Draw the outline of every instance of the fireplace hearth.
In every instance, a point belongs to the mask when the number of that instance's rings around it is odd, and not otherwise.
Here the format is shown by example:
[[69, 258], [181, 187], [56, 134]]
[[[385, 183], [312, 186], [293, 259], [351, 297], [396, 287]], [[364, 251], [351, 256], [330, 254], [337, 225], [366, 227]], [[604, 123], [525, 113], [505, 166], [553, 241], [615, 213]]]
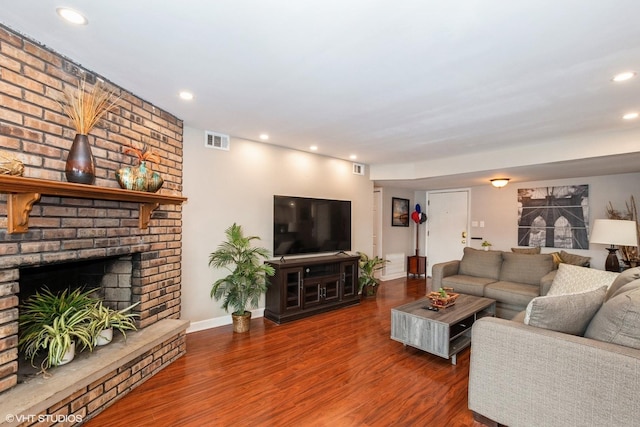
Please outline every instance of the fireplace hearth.
[[[60, 120], [61, 112], [53, 97], [69, 85], [76, 85], [79, 74], [108, 81], [31, 39], [0, 25], [1, 61], [5, 64], [22, 64], [0, 76], [0, 95], [12, 100], [19, 108], [0, 107], [5, 112], [0, 131], [3, 149], [24, 161], [24, 178], [8, 177], [0, 179], [0, 411], [34, 417], [41, 414], [75, 414], [86, 420], [185, 353], [185, 322], [180, 319], [182, 210], [182, 149], [183, 123], [178, 118], [115, 85], [124, 102], [97, 125], [89, 136], [96, 162], [96, 181], [94, 186], [65, 183], [64, 163], [76, 131]], [[51, 287], [68, 286], [67, 280], [94, 287], [97, 282], [112, 308], [123, 308], [136, 302], [138, 332], [127, 333], [127, 342], [119, 342], [93, 353], [81, 353], [79, 361], [51, 369], [50, 376], [38, 375], [18, 384], [18, 324], [20, 300], [45, 284]], [[162, 159], [157, 170], [164, 178], [164, 186], [158, 193], [137, 195], [119, 188], [114, 172], [131, 161], [123, 149], [142, 143], [148, 144]], [[54, 280], [54, 270], [78, 263]], [[85, 372], [81, 378], [68, 379], [76, 369]], [[26, 404], [7, 406], [25, 397], [32, 396]], [[99, 260], [105, 263], [95, 269], [86, 266]], [[88, 374], [85, 365], [95, 365]]]

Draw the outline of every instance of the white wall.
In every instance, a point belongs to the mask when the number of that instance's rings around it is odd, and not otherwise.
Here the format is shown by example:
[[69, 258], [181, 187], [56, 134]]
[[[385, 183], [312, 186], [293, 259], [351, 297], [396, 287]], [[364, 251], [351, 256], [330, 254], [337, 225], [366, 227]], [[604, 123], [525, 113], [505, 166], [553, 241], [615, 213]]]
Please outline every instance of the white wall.
[[[209, 294], [212, 282], [225, 275], [224, 271], [215, 271], [208, 267], [208, 257], [224, 238], [224, 230], [235, 222], [242, 226], [247, 234], [261, 236], [261, 246], [273, 250], [273, 194], [348, 200], [352, 201], [352, 251], [372, 252], [372, 222], [373, 184], [369, 179], [367, 167], [365, 176], [353, 175], [351, 162], [282, 148], [271, 145], [233, 138], [229, 152], [204, 147], [204, 130], [184, 126], [184, 184], [183, 195], [189, 199], [183, 208], [182, 317], [192, 322], [191, 331], [230, 323], [230, 316], [220, 308], [221, 303], [210, 298]], [[259, 306], [264, 309], [264, 299]], [[261, 315], [261, 309], [254, 314]]]
[[[633, 195], [640, 209], [640, 173], [618, 175], [600, 176], [568, 179], [511, 183], [501, 189], [497, 189], [488, 184], [481, 186], [471, 187], [470, 200], [471, 221], [484, 221], [486, 227], [470, 227], [470, 236], [490, 241], [493, 245], [491, 249], [508, 251], [513, 247], [517, 247], [517, 217], [518, 213], [517, 192], [518, 188], [529, 188], [589, 184], [589, 224], [591, 229], [594, 219], [607, 218], [606, 209], [610, 201], [617, 210], [625, 210], [625, 204]], [[409, 248], [412, 252], [415, 248], [415, 231], [413, 221], [411, 221], [412, 234], [395, 227], [384, 228], [383, 254], [402, 248]], [[425, 192], [412, 193], [398, 188], [385, 187], [381, 189], [385, 198], [385, 224], [390, 223], [391, 195], [398, 197], [412, 198], [412, 212], [416, 202], [420, 203], [425, 212], [424, 199]], [[592, 244], [589, 250], [566, 249], [569, 252], [591, 257], [591, 268], [603, 269], [607, 252], [604, 245]], [[426, 227], [420, 233], [420, 253], [424, 255]], [[482, 240], [469, 239], [469, 246], [480, 249]], [[558, 252], [558, 248], [543, 248], [542, 253]]]
[[383, 257], [388, 254], [397, 253], [404, 253], [407, 255], [414, 255], [415, 251], [414, 240], [415, 230], [413, 221], [409, 221], [409, 227], [392, 226], [392, 197], [407, 199], [409, 200], [409, 215], [413, 212], [414, 204], [414, 190], [390, 187], [384, 187], [382, 190], [382, 253]]
[[[594, 219], [607, 217], [606, 209], [610, 201], [616, 209], [623, 211], [632, 194], [635, 198], [636, 204], [640, 203], [640, 173], [591, 177], [557, 180], [511, 183], [501, 189], [496, 189], [489, 185], [471, 188], [471, 221], [485, 221], [485, 228], [473, 227], [469, 230], [471, 237], [480, 237], [493, 243], [492, 249], [501, 250], [509, 250], [517, 245], [517, 189], [522, 188], [529, 188], [589, 184], [589, 224], [592, 228]], [[566, 249], [569, 252], [591, 257], [591, 268], [604, 269], [604, 262], [608, 253], [604, 245], [592, 244], [589, 250]], [[479, 248], [481, 241], [471, 239], [471, 246]], [[543, 248], [542, 253], [557, 252], [557, 248]]]

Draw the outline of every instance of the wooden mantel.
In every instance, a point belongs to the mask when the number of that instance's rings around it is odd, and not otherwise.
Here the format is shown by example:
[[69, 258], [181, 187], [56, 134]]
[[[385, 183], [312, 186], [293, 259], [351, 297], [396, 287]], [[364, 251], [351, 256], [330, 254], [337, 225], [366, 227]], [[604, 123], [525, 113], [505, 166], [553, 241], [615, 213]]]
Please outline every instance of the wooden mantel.
[[159, 205], [168, 204], [179, 205], [186, 201], [186, 197], [127, 190], [116, 188], [99, 187], [91, 185], [46, 180], [5, 175], [0, 175], [0, 193], [7, 193], [7, 230], [9, 234], [16, 233], [25, 233], [28, 229], [29, 217], [33, 204], [39, 201], [42, 195], [67, 197], [140, 203], [139, 225], [142, 230], [147, 228], [152, 213]]

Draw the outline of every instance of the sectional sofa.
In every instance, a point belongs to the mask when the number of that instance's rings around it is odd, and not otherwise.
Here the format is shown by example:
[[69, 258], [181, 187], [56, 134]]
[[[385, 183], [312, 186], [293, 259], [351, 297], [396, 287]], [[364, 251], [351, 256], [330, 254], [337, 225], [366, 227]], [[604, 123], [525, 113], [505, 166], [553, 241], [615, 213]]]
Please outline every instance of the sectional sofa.
[[535, 297], [546, 294], [554, 278], [556, 266], [553, 254], [523, 253], [496, 251], [484, 251], [467, 247], [461, 260], [457, 260], [436, 264], [432, 268], [432, 283], [434, 289], [448, 287], [453, 288], [455, 292], [496, 299], [496, 317], [510, 319], [525, 309], [528, 303]]
[[[485, 317], [473, 324], [472, 335], [468, 404], [476, 420], [488, 425], [529, 426], [637, 426], [640, 421], [640, 300], [640, 268], [633, 268], [618, 275], [609, 287], [597, 283], [588, 291], [561, 293], [553, 292], [560, 279], [553, 283], [549, 295], [535, 298], [525, 311], [512, 320]], [[592, 280], [579, 277], [570, 286], [589, 284]], [[604, 272], [597, 270], [585, 273], [605, 278]], [[557, 277], [570, 268], [561, 268]]]

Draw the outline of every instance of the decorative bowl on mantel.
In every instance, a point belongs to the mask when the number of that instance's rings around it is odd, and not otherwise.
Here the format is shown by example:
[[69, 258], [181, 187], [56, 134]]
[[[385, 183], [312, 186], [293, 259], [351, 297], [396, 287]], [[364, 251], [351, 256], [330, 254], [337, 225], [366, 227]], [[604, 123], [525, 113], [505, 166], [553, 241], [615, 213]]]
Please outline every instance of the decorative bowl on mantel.
[[459, 293], [453, 293], [453, 288], [443, 288], [446, 296], [443, 296], [440, 292], [436, 291], [430, 292], [427, 296], [431, 301], [431, 306], [438, 308], [446, 308], [451, 306], [455, 304], [455, 302], [459, 295]]

